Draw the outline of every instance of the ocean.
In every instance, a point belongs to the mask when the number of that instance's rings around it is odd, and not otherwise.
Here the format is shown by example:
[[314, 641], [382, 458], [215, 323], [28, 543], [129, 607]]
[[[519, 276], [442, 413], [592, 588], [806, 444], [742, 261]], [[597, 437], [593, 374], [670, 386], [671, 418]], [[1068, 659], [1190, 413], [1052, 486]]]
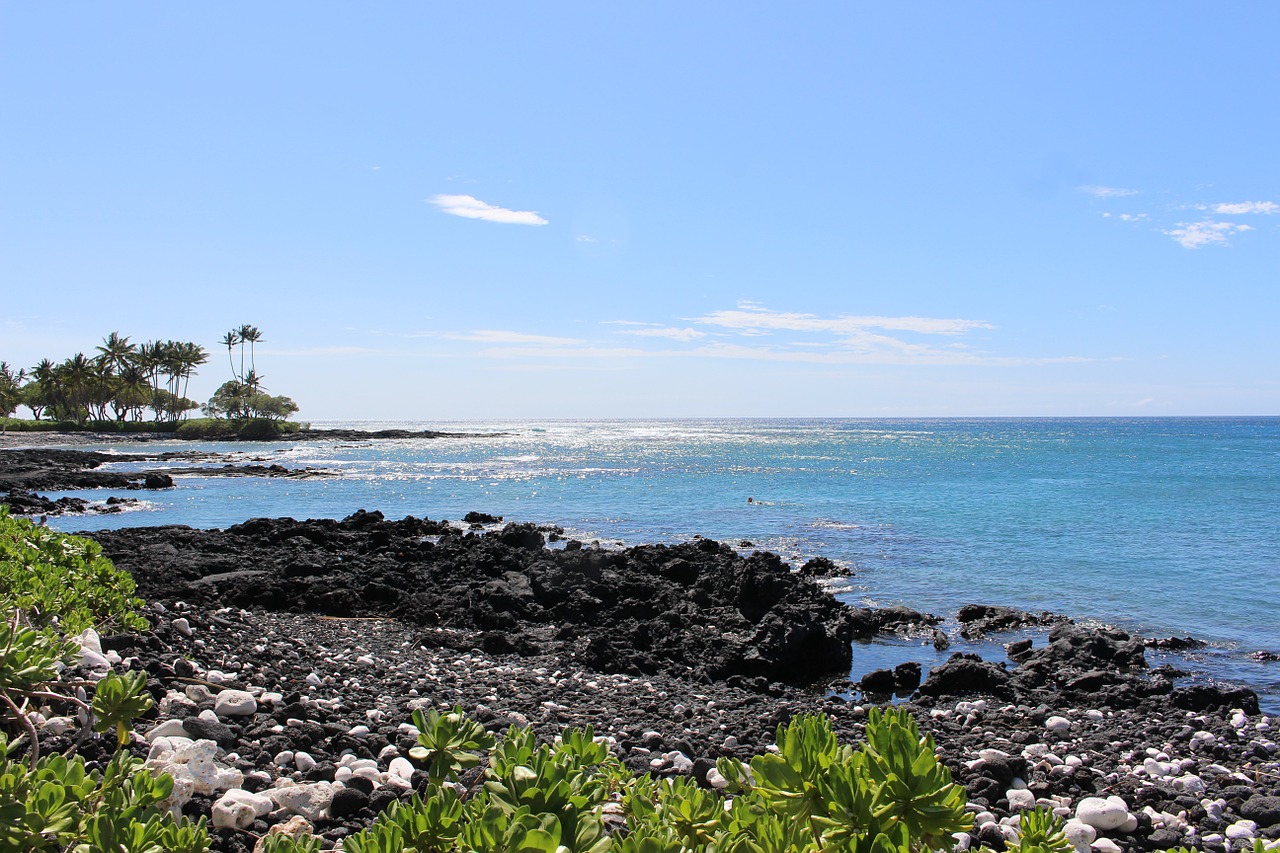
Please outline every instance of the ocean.
[[[173, 448], [228, 451], [244, 459], [334, 471], [325, 479], [183, 478], [172, 492], [145, 493], [142, 509], [121, 514], [50, 519], [61, 530], [82, 530], [160, 524], [223, 527], [257, 516], [342, 517], [360, 508], [380, 510], [391, 519], [410, 515], [457, 519], [472, 510], [564, 527], [568, 536], [612, 546], [679, 541], [702, 534], [744, 550], [769, 549], [797, 565], [816, 554], [829, 557], [852, 573], [832, 587], [842, 599], [864, 607], [902, 604], [949, 618], [944, 628], [955, 634], [954, 613], [965, 603], [998, 604], [1111, 624], [1151, 637], [1192, 636], [1210, 645], [1175, 661], [1206, 678], [1244, 683], [1258, 691], [1266, 708], [1280, 710], [1280, 663], [1254, 659], [1255, 652], [1280, 652], [1280, 418], [1091, 418], [1087, 419], [763, 419], [315, 423], [314, 427], [434, 429], [490, 435], [463, 438], [247, 444], [173, 444]], [[946, 656], [915, 642], [883, 641], [855, 650], [854, 675], [912, 657], [930, 665]], [[1000, 658], [1000, 644], [986, 643], [983, 656]]]

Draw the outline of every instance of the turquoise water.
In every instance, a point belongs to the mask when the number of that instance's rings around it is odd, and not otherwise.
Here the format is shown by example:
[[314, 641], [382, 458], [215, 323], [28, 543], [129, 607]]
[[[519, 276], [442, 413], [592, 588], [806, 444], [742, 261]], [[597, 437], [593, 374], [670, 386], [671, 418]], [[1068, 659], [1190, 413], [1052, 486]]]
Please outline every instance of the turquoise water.
[[457, 519], [471, 509], [561, 526], [578, 538], [630, 544], [681, 540], [699, 534], [736, 544], [745, 540], [798, 562], [821, 553], [855, 572], [839, 593], [854, 603], [901, 603], [947, 616], [968, 601], [1001, 604], [1117, 624], [1151, 636], [1192, 635], [1214, 644], [1196, 659], [1209, 673], [1248, 683], [1267, 697], [1280, 696], [1280, 664], [1251, 662], [1246, 653], [1280, 648], [1280, 418], [1158, 419], [806, 420], [702, 420], [316, 424], [322, 426], [430, 428], [503, 434], [459, 439], [204, 446], [280, 464], [326, 468], [337, 475], [321, 481], [185, 477], [173, 492], [148, 494], [149, 508], [116, 516], [58, 519], [58, 527], [76, 529], [176, 523], [219, 528], [254, 516], [341, 517], [363, 506], [396, 518], [408, 514]]

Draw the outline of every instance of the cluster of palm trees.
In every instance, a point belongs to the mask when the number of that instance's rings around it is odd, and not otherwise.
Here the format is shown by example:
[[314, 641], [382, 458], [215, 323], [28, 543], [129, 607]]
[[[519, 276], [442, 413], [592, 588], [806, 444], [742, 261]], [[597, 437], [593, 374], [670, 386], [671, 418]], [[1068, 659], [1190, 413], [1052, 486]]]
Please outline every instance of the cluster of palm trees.
[[[267, 418], [273, 420], [285, 420], [299, 408], [289, 397], [268, 395], [263, 384], [263, 377], [257, 373], [254, 357], [254, 344], [263, 340], [260, 330], [250, 325], [243, 325], [226, 333], [220, 341], [227, 348], [229, 363], [233, 379], [219, 387], [211, 399], [202, 407], [208, 416], [235, 419]], [[245, 369], [245, 344], [249, 346], [249, 369]], [[234, 358], [239, 347], [239, 370]]]
[[[246, 324], [227, 332], [220, 341], [227, 348], [229, 361], [234, 381], [239, 382], [255, 390], [261, 388], [262, 378], [256, 372], [256, 366], [254, 362], [254, 344], [263, 340], [261, 331], [256, 327]], [[245, 373], [245, 357], [244, 346], [247, 342], [249, 346], [250, 364], [249, 372]], [[239, 371], [237, 371], [233, 352], [239, 346]]]
[[92, 358], [80, 352], [58, 364], [45, 359], [27, 371], [20, 370], [14, 373], [5, 364], [0, 384], [0, 413], [7, 417], [20, 405], [28, 406], [36, 420], [72, 421], [81, 424], [91, 421], [143, 421], [149, 408], [153, 420], [171, 422], [182, 419], [188, 411], [198, 408], [200, 404], [185, 398], [188, 384], [197, 367], [208, 361], [208, 352], [195, 343], [166, 340], [134, 344], [116, 332], [111, 332]]

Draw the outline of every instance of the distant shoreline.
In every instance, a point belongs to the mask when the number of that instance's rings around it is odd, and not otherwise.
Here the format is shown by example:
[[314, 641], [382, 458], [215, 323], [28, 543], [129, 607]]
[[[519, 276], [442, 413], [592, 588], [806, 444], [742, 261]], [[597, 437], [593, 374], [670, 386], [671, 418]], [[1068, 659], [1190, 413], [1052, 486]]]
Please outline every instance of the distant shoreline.
[[502, 432], [483, 433], [393, 429], [368, 430], [348, 429], [309, 429], [271, 436], [248, 438], [233, 436], [203, 437], [186, 437], [173, 432], [99, 432], [90, 430], [8, 431], [0, 434], [0, 448], [67, 446], [126, 443], [144, 443], [158, 441], [276, 442], [280, 443], [315, 440], [330, 440], [353, 441], [395, 439], [484, 438], [510, 435]]

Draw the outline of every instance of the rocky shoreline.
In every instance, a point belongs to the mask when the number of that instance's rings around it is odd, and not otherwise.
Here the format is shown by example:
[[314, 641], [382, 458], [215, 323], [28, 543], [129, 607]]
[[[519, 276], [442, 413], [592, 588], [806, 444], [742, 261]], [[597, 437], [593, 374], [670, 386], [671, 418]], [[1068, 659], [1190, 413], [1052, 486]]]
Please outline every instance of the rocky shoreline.
[[[859, 739], [867, 708], [900, 697], [937, 741], [941, 758], [964, 787], [977, 824], [968, 842], [1000, 849], [1015, 836], [1016, 813], [1038, 803], [1063, 815], [1080, 850], [1154, 850], [1183, 845], [1223, 852], [1280, 838], [1280, 749], [1252, 691], [1228, 686], [1178, 686], [1182, 673], [1168, 666], [1148, 667], [1146, 649], [1194, 646], [1190, 638], [1141, 639], [1114, 629], [1079, 626], [1060, 615], [973, 604], [958, 608], [959, 636], [999, 638], [1031, 626], [1042, 636], [1008, 643], [1009, 664], [958, 653], [926, 674], [914, 661], [848, 681], [857, 641], [903, 636], [945, 647], [938, 617], [901, 607], [850, 609], [818, 584], [841, 570], [821, 557], [794, 568], [768, 552], [747, 553], [711, 540], [610, 550], [565, 539], [562, 531], [473, 513], [455, 523], [360, 512], [338, 520], [253, 519], [225, 530], [155, 527], [93, 533], [116, 564], [134, 574], [155, 626], [144, 636], [85, 638], [87, 676], [114, 662], [145, 670], [158, 705], [137, 728], [146, 735], [132, 749], [182, 779], [181, 811], [214, 818], [216, 851], [248, 851], [271, 825], [305, 817], [330, 846], [424, 783], [405, 757], [414, 739], [406, 727], [414, 708], [460, 706], [496, 733], [516, 723], [551, 738], [565, 726], [593, 725], [634, 771], [688, 775], [714, 786], [713, 761], [722, 755], [746, 759], [770, 746], [777, 725], [800, 712], [823, 712], [848, 742]], [[33, 490], [170, 488], [175, 476], [324, 476], [324, 472], [228, 461], [223, 455], [189, 452], [123, 455], [43, 448], [0, 452], [0, 501], [27, 515], [123, 509], [131, 497], [95, 508], [72, 496], [52, 501]], [[55, 717], [41, 729], [45, 749], [66, 748], [65, 725]], [[105, 462], [174, 463], [133, 473], [96, 470]], [[250, 814], [234, 804], [256, 797]]]
[[[114, 496], [101, 503], [93, 503], [77, 497], [67, 496], [55, 500], [39, 495], [38, 491], [80, 490], [85, 489], [158, 490], [175, 488], [174, 478], [184, 476], [225, 477], [229, 476], [280, 477], [298, 479], [330, 476], [326, 471], [307, 468], [287, 468], [278, 464], [228, 463], [224, 454], [190, 451], [124, 454], [49, 448], [0, 450], [0, 504], [7, 504], [16, 515], [58, 515], [72, 513], [118, 513], [139, 500]], [[129, 472], [97, 470], [106, 463], [157, 462], [183, 462], [187, 464]]]
[[[270, 824], [301, 814], [330, 842], [368, 824], [379, 809], [423, 783], [402, 760], [413, 740], [405, 728], [413, 708], [461, 706], [495, 732], [526, 723], [548, 738], [566, 726], [594, 725], [633, 769], [715, 783], [714, 759], [725, 754], [746, 759], [770, 745], [776, 725], [803, 711], [828, 713], [843, 739], [857, 741], [868, 706], [887, 701], [876, 683], [849, 684], [850, 639], [871, 633], [923, 630], [930, 617], [900, 608], [864, 612], [838, 603], [812, 580], [822, 564], [792, 569], [771, 553], [744, 555], [711, 540], [608, 551], [564, 541], [558, 531], [474, 516], [470, 526], [360, 512], [342, 520], [254, 519], [223, 531], [147, 528], [93, 534], [118, 565], [131, 571], [153, 608], [154, 630], [143, 638], [103, 638], [102, 650], [148, 670], [158, 705], [136, 750], [173, 769], [182, 763], [184, 738], [213, 741], [228, 785], [273, 796], [274, 808], [238, 829], [217, 829], [217, 850], [247, 851]], [[965, 625], [992, 630], [1027, 617], [1053, 622], [1047, 642], [1018, 650], [1015, 669], [960, 654], [931, 672], [906, 705], [937, 740], [940, 756], [966, 790], [978, 823], [971, 841], [1003, 848], [1019, 810], [1039, 803], [1068, 817], [1081, 850], [1155, 850], [1185, 844], [1208, 850], [1240, 849], [1248, 838], [1280, 838], [1280, 749], [1251, 692], [1230, 687], [1175, 687], [1176, 673], [1147, 669], [1143, 641], [1118, 631], [1083, 627], [1049, 615], [975, 607]], [[182, 807], [189, 815], [208, 815], [229, 796], [211, 782]], [[909, 669], [885, 672], [898, 690], [912, 679]], [[244, 690], [253, 702], [230, 703]]]

